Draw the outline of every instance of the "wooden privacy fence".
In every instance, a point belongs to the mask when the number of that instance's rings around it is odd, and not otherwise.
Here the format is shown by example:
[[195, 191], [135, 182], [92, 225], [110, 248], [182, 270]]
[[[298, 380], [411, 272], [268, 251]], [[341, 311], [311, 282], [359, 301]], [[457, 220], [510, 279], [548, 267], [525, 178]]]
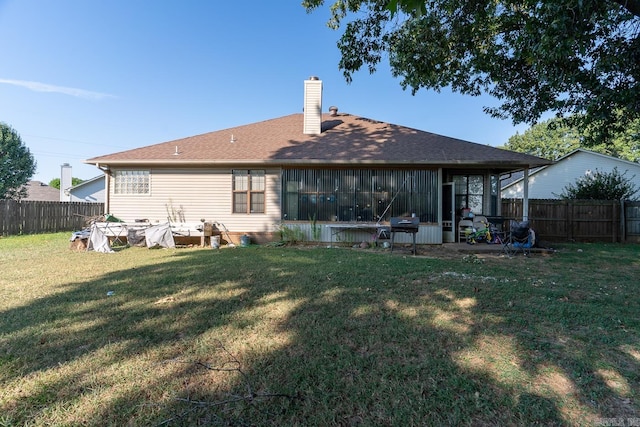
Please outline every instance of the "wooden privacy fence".
[[104, 214], [104, 203], [29, 201], [0, 200], [0, 235], [9, 235], [30, 234], [65, 231], [73, 231], [82, 229], [85, 225], [87, 219]]
[[640, 201], [629, 202], [624, 200], [623, 205], [624, 208], [622, 212], [624, 216], [621, 220], [623, 227], [623, 235], [626, 241], [640, 242]]
[[[570, 241], [593, 242], [640, 242], [640, 202], [622, 201], [566, 200], [544, 199], [529, 199], [528, 217], [532, 228], [540, 235], [541, 239], [556, 242]], [[523, 215], [523, 205], [521, 199], [502, 199], [502, 216], [507, 218], [522, 219]]]
[[[569, 241], [640, 242], [640, 202], [624, 201], [556, 200], [530, 199], [528, 217], [532, 226], [543, 240], [558, 242]], [[104, 203], [25, 201], [0, 200], [0, 235], [14, 235], [79, 230], [84, 227], [87, 219], [104, 214]], [[502, 216], [506, 218], [521, 219], [523, 215], [521, 199], [502, 199]]]

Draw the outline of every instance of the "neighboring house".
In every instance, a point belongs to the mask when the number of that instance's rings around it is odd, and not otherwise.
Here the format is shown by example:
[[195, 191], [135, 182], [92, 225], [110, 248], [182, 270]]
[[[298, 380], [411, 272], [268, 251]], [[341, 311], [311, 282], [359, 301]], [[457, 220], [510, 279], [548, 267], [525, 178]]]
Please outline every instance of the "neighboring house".
[[105, 203], [105, 176], [103, 174], [84, 181], [76, 185], [65, 190], [65, 195], [67, 196], [67, 200], [73, 202], [82, 202]]
[[[621, 173], [626, 173], [625, 177], [631, 179], [636, 186], [640, 189], [640, 164], [597, 153], [583, 149], [577, 149], [562, 157], [552, 164], [544, 166], [530, 172], [528, 180], [528, 199], [557, 199], [567, 185], [575, 183], [577, 179], [597, 170], [601, 172], [611, 172], [615, 167]], [[518, 173], [508, 184], [503, 181], [502, 190], [502, 198], [523, 198], [524, 178], [522, 173]]]
[[[106, 172], [106, 194], [105, 211], [125, 221], [147, 219], [152, 222], [164, 222], [177, 216], [183, 221], [197, 222], [203, 219], [223, 224], [233, 235], [248, 234], [256, 241], [278, 240], [280, 226], [299, 227], [305, 234], [327, 242], [334, 238], [337, 224], [388, 222], [391, 217], [415, 215], [421, 220], [416, 242], [431, 244], [453, 241], [458, 211], [463, 207], [487, 215], [500, 215], [499, 178], [501, 174], [549, 164], [545, 159], [339, 112], [334, 106], [329, 108], [330, 114], [322, 114], [322, 81], [312, 78], [304, 82], [304, 114], [296, 114], [85, 160]], [[401, 234], [397, 241], [411, 240], [410, 236]]]
[[28, 181], [25, 185], [27, 192], [27, 196], [20, 200], [33, 201], [52, 201], [59, 202], [59, 190], [46, 184], [39, 181]]
[[105, 178], [104, 174], [95, 177], [84, 181], [74, 186], [72, 184], [73, 180], [72, 175], [72, 167], [67, 163], [63, 163], [61, 167], [60, 187], [59, 194], [59, 200], [65, 202], [80, 202], [105, 203]]

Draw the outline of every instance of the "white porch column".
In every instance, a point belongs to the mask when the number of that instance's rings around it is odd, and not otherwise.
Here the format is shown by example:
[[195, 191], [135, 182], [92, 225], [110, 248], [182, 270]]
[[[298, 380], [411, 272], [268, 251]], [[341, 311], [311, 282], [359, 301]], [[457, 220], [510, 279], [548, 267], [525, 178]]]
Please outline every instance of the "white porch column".
[[523, 183], [523, 221], [527, 221], [528, 219], [529, 196], [529, 185], [528, 187], [529, 181], [528, 182], [529, 174], [529, 168], [524, 168]]

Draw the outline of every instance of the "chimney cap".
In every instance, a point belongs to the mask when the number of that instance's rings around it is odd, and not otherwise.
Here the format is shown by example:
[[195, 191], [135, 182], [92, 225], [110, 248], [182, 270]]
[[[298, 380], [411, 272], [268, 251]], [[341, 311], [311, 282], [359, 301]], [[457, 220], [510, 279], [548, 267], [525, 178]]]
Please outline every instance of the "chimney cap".
[[309, 80], [315, 80], [313, 81], [317, 80], [320, 80], [319, 77], [315, 76], [311, 76], [310, 75]]
[[333, 106], [329, 107], [330, 116], [336, 116], [338, 111], [338, 107], [337, 106]]

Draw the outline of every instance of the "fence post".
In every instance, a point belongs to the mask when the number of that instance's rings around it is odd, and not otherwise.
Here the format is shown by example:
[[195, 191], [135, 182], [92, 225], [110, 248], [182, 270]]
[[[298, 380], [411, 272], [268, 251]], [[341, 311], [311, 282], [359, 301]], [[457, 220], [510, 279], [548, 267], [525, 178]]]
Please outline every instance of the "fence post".
[[612, 238], [613, 243], [617, 243], [617, 233], [619, 229], [619, 224], [616, 224], [617, 212], [617, 201], [612, 201], [612, 228], [613, 240]]
[[620, 198], [620, 222], [619, 226], [621, 238], [621, 243], [626, 243], [626, 219], [625, 206], [625, 202], [624, 198]]
[[568, 232], [567, 239], [568, 241], [572, 241], [574, 233], [573, 232], [573, 205], [570, 200], [568, 200], [564, 203], [566, 203], [567, 221], [567, 234]]

